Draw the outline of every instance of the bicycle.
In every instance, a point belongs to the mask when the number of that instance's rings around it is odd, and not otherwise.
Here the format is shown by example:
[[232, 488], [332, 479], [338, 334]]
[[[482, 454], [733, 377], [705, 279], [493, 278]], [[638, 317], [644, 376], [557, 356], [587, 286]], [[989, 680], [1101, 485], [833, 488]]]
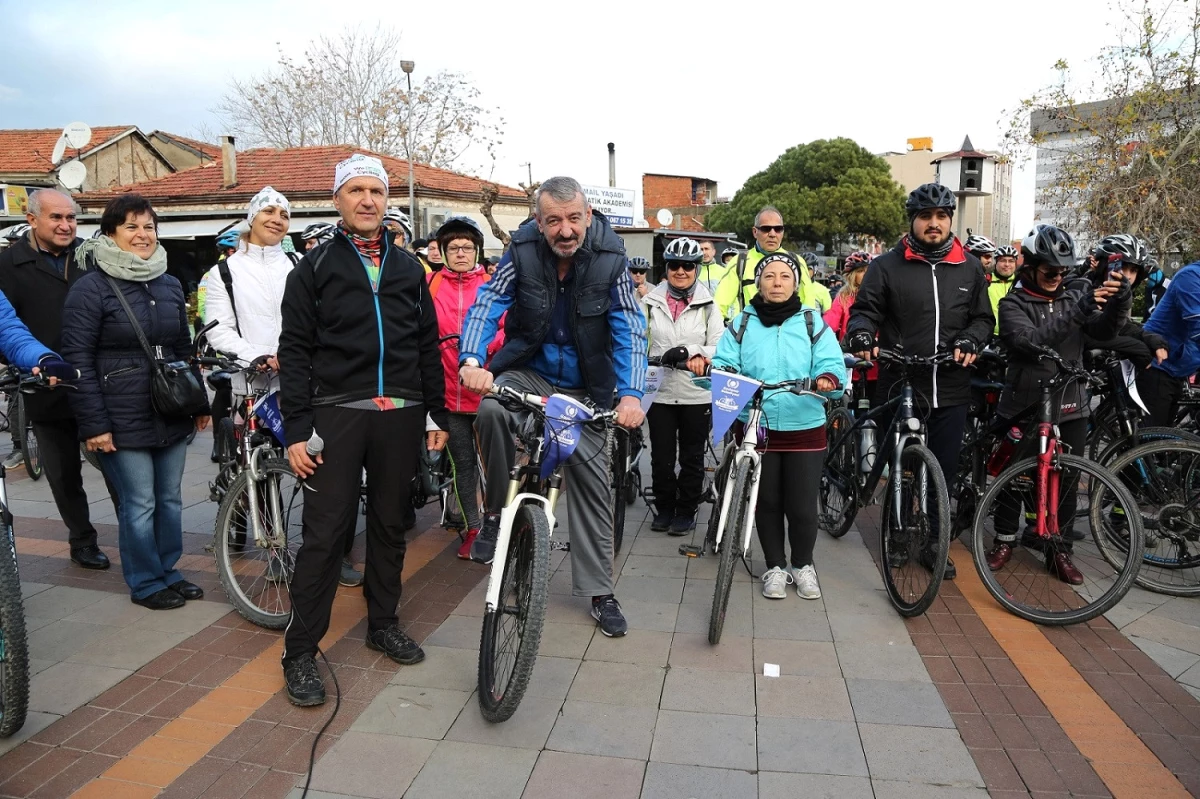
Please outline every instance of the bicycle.
[[36, 481], [41, 478], [44, 470], [40, 456], [40, 450], [32, 422], [28, 417], [25, 405], [25, 399], [22, 393], [18, 390], [16, 404], [14, 412], [14, 418], [10, 423], [11, 429], [16, 432], [16, 439], [21, 447], [25, 469], [30, 478]]
[[[573, 399], [564, 405], [562, 418], [548, 415], [547, 406], [561, 395], [548, 398], [525, 393], [503, 385], [494, 385], [489, 393], [515, 411], [530, 412], [517, 431], [517, 455], [511, 469], [506, 502], [500, 513], [500, 529], [488, 580], [478, 662], [478, 699], [483, 717], [492, 724], [505, 721], [516, 711], [529, 682], [540, 644], [549, 586], [550, 539], [555, 523], [554, 509], [561, 491], [563, 467], [577, 440], [572, 427], [583, 424], [611, 426], [617, 411], [589, 412]], [[551, 468], [543, 477], [548, 460]]]
[[996, 442], [996, 413], [1004, 387], [1003, 375], [995, 373], [1005, 365], [1001, 354], [995, 349], [983, 349], [975, 363], [976, 375], [971, 378], [971, 399], [953, 489], [954, 508], [952, 520], [952, 537], [956, 538], [969, 531], [974, 523], [975, 511], [986, 489], [988, 476], [987, 463]]
[[[728, 447], [718, 474], [724, 474], [724, 481], [718, 493], [719, 511], [714, 506], [714, 514], [719, 518], [715, 530], [714, 551], [720, 552], [709, 625], [708, 639], [711, 645], [718, 644], [722, 634], [735, 567], [735, 557], [740, 556], [744, 560], [749, 557], [761, 468], [761, 456], [756, 450], [759, 440], [759, 426], [763, 419], [762, 405], [767, 392], [788, 391], [798, 396], [811, 396], [826, 404], [829, 398], [811, 389], [816, 382], [809, 378], [772, 383], [762, 383], [746, 377], [714, 370], [713, 374], [725, 374], [729, 379], [728, 386], [735, 381], [752, 383], [756, 386], [749, 404], [744, 436], [740, 444]], [[715, 396], [718, 392], [714, 389], [714, 403], [726, 400]], [[735, 550], [735, 542], [741, 545]]]
[[1088, 459], [1106, 466], [1128, 450], [1149, 442], [1163, 439], [1200, 441], [1200, 436], [1179, 428], [1150, 426], [1142, 423], [1142, 410], [1133, 400], [1121, 361], [1115, 354], [1104, 350], [1091, 350], [1090, 359], [1096, 366], [1094, 380], [1103, 398], [1089, 420], [1089, 433], [1087, 443]]
[[[858, 417], [842, 407], [832, 413], [828, 425], [832, 443], [828, 446], [819, 493], [818, 525], [835, 538], [845, 534], [861, 509], [873, 503], [886, 467], [888, 472], [881, 504], [878, 539], [878, 560], [889, 599], [900, 615], [912, 617], [924, 613], [935, 599], [944, 576], [951, 531], [948, 490], [938, 461], [925, 444], [925, 424], [917, 414], [911, 372], [953, 362], [952, 353], [910, 357], [896, 351], [880, 350], [876, 360], [901, 368], [900, 394], [868, 411], [858, 406]], [[887, 458], [882, 457], [875, 435], [877, 419], [894, 411], [894, 416], [883, 443]], [[854, 360], [854, 369], [869, 369], [871, 362]], [[931, 527], [936, 510], [937, 531]]]
[[[1054, 390], [1076, 380], [1091, 382], [1098, 379], [1087, 370], [1066, 362], [1052, 350], [1042, 348], [1039, 358], [1054, 362], [1059, 368], [1057, 375], [1041, 383], [1041, 401], [1015, 418], [1016, 423], [1032, 415], [1020, 444], [1008, 457], [1032, 450], [1038, 454], [1006, 464], [982, 497], [975, 517], [969, 549], [984, 586], [1000, 605], [1021, 618], [1044, 625], [1064, 625], [1087, 621], [1111, 609], [1133, 585], [1140, 565], [1145, 533], [1137, 513], [1125, 514], [1136, 508], [1135, 500], [1116, 475], [1101, 465], [1066, 452], [1055, 423]], [[1125, 536], [1125, 551], [1120, 553], [1109, 528], [1113, 514], [1133, 519]], [[1076, 512], [1062, 525], [1063, 502], [1072, 495], [1087, 498], [1086, 512]], [[1081, 575], [1078, 586], [1067, 583], [1069, 575], [1061, 570], [1058, 555], [1066, 555]], [[1091, 527], [1090, 534], [1072, 534], [1074, 525], [1086, 519]], [[1017, 532], [1026, 520], [1025, 507], [1035, 512], [1023, 534]], [[1009, 545], [1007, 558], [997, 549], [997, 544]], [[998, 564], [994, 571], [987, 561], [990, 552]], [[1032, 550], [1038, 550], [1045, 561], [1039, 564]]]

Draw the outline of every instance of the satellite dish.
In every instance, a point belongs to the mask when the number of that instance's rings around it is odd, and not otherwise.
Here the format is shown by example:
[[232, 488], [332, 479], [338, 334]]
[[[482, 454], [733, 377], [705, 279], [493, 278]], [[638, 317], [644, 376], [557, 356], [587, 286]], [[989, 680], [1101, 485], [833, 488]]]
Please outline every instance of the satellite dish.
[[656, 218], [660, 225], [664, 227], [669, 227], [675, 219], [672, 213], [669, 209], [664, 208], [657, 211]]
[[63, 136], [71, 147], [75, 149], [81, 149], [87, 145], [91, 140], [92, 134], [92, 130], [87, 124], [80, 122], [72, 122], [64, 129]]
[[51, 156], [51, 164], [56, 165], [60, 162], [64, 156], [67, 143], [65, 135], [61, 135], [57, 141]]
[[58, 169], [58, 179], [63, 186], [71, 190], [76, 190], [82, 187], [83, 183], [87, 176], [87, 169], [85, 165], [77, 160], [72, 160]]

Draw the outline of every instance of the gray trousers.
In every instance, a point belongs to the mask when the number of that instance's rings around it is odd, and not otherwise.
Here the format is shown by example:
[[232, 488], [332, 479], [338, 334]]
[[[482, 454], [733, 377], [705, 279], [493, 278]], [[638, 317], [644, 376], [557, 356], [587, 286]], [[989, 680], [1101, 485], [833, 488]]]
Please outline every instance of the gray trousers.
[[[614, 557], [609, 459], [604, 429], [592, 426], [581, 426], [580, 443], [565, 467], [568, 511], [570, 521], [571, 565], [574, 595], [590, 597], [612, 594], [614, 586], [612, 567]], [[510, 469], [515, 455], [515, 433], [526, 414], [509, 412], [494, 399], [486, 396], [481, 403], [475, 425], [479, 437], [487, 484], [486, 511], [497, 514], [503, 506], [507, 495]], [[495, 380], [497, 384], [510, 386], [520, 391], [547, 396], [555, 392], [549, 383], [530, 370], [506, 371]], [[578, 397], [585, 396], [583, 391], [559, 391]]]
[[456, 507], [464, 519], [468, 530], [477, 530], [480, 526], [480, 514], [477, 502], [478, 481], [474, 423], [475, 415], [471, 414], [451, 412], [448, 417], [448, 425], [449, 441], [447, 446], [454, 470], [454, 497], [458, 501], [452, 504], [452, 509]]

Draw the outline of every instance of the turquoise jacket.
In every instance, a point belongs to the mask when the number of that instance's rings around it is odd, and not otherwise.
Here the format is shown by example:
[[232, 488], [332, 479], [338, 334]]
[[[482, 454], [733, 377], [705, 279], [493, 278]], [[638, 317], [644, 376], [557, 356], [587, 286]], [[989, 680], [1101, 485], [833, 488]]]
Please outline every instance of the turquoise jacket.
[[[834, 332], [823, 320], [819, 310], [811, 309], [814, 326], [814, 339], [810, 340], [804, 312], [797, 313], [780, 326], [766, 327], [761, 323], [752, 305], [742, 312], [750, 317], [739, 345], [732, 331], [739, 330], [741, 314], [734, 317], [719, 342], [712, 364], [713, 369], [733, 371], [762, 382], [769, 383], [830, 375], [838, 382], [838, 388], [826, 395], [834, 399], [842, 395], [846, 381], [844, 357]], [[825, 425], [825, 407], [814, 397], [797, 395], [784, 391], [767, 392], [763, 405], [767, 429], [778, 431], [806, 430]], [[738, 419], [745, 422], [749, 413], [745, 409]]]

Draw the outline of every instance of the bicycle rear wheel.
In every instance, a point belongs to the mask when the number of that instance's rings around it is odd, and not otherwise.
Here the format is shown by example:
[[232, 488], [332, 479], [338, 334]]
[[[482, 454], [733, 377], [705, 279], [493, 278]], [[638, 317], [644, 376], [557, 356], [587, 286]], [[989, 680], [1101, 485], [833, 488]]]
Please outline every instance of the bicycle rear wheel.
[[610, 504], [612, 508], [612, 524], [614, 555], [619, 554], [622, 545], [626, 510], [625, 494], [628, 475], [626, 471], [628, 460], [630, 437], [628, 432], [615, 428], [611, 433], [610, 458]]
[[[1058, 456], [1059, 502], [1055, 508], [1046, 500], [1048, 514], [1053, 509], [1063, 525], [1063, 535], [1043, 538], [1024, 525], [1024, 510], [1038, 508], [1037, 458], [1019, 461], [996, 478], [983, 497], [972, 531], [971, 548], [976, 567], [984, 586], [1001, 605], [1019, 617], [1044, 625], [1065, 625], [1086, 621], [1109, 611], [1126, 594], [1138, 574], [1145, 537], [1133, 497], [1112, 472], [1084, 458], [1065, 454]], [[995, 550], [1001, 535], [1015, 535], [1009, 558], [992, 571], [986, 557]], [[1079, 572], [1080, 583], [1074, 586], [1059, 577], [1054, 559], [1064, 554]], [[1132, 520], [1129, 530], [1117, 535], [1109, 519], [1116, 514]], [[1078, 507], [1088, 506], [1088, 515], [1067, 515], [1066, 499], [1073, 496]], [[1123, 538], [1124, 552], [1115, 542]]]
[[1200, 442], [1200, 436], [1177, 428], [1148, 426], [1139, 428], [1132, 436], [1120, 437], [1108, 443], [1098, 455], [1093, 454], [1089, 447], [1089, 459], [1103, 466], [1107, 467], [1123, 454], [1138, 446], [1158, 441], [1181, 441]]
[[[251, 482], [248, 468], [239, 472], [222, 499], [217, 513], [214, 534], [214, 551], [218, 576], [226, 596], [239, 614], [256, 625], [269, 629], [283, 629], [289, 621], [291, 610], [289, 587], [302, 535], [303, 487], [285, 461], [269, 460], [259, 464], [260, 481]], [[257, 512], [264, 534], [263, 546], [256, 543], [249, 501], [250, 491], [256, 491]]]
[[537, 504], [525, 504], [518, 508], [514, 518], [503, 572], [498, 607], [484, 611], [478, 666], [478, 696], [482, 715], [487, 721], [495, 723], [506, 721], [516, 711], [530, 679], [540, 643], [546, 608], [549, 578], [549, 525], [543, 509]]
[[36, 435], [33, 430], [33, 423], [28, 417], [23, 394], [19, 398], [19, 416], [23, 439], [22, 444], [23, 458], [26, 471], [33, 480], [39, 480], [43, 473], [43, 466], [40, 456], [40, 449]]
[[[1168, 439], [1141, 445], [1118, 457], [1110, 467], [1135, 499], [1145, 533], [1142, 563], [1136, 581], [1137, 585], [1155, 592], [1175, 596], [1200, 596], [1200, 443]], [[1106, 530], [1115, 545], [1115, 554], [1121, 554], [1128, 547], [1127, 526], [1121, 513], [1114, 512], [1108, 516]], [[1119, 558], [1110, 557], [1108, 561], [1119, 568]], [[1113, 554], [1108, 547], [1105, 554]]]
[[[924, 613], [936, 597], [944, 576], [950, 537], [951, 521], [947, 488], [939, 465], [929, 448], [919, 444], [910, 444], [901, 451], [899, 472], [890, 474], [881, 502], [880, 523], [880, 564], [889, 598], [899, 614], [909, 617]], [[898, 516], [894, 506], [898, 494]]]
[[848, 531], [856, 516], [858, 503], [858, 463], [857, 440], [851, 433], [854, 423], [853, 415], [844, 408], [838, 408], [831, 413], [827, 426], [827, 439], [830, 443], [824, 461], [819, 490], [818, 526], [834, 538], [840, 538]]
[[6, 540], [0, 547], [0, 738], [9, 737], [22, 727], [26, 719], [29, 689], [28, 654], [23, 606], [15, 557]]
[[[737, 461], [735, 466], [728, 511], [726, 515], [719, 545], [719, 558], [713, 600], [711, 609], [708, 639], [711, 644], [718, 644], [721, 637], [737, 559], [741, 552], [741, 537], [750, 503], [750, 473], [751, 463], [748, 457]], [[720, 515], [720, 502], [714, 508], [713, 514]]]

